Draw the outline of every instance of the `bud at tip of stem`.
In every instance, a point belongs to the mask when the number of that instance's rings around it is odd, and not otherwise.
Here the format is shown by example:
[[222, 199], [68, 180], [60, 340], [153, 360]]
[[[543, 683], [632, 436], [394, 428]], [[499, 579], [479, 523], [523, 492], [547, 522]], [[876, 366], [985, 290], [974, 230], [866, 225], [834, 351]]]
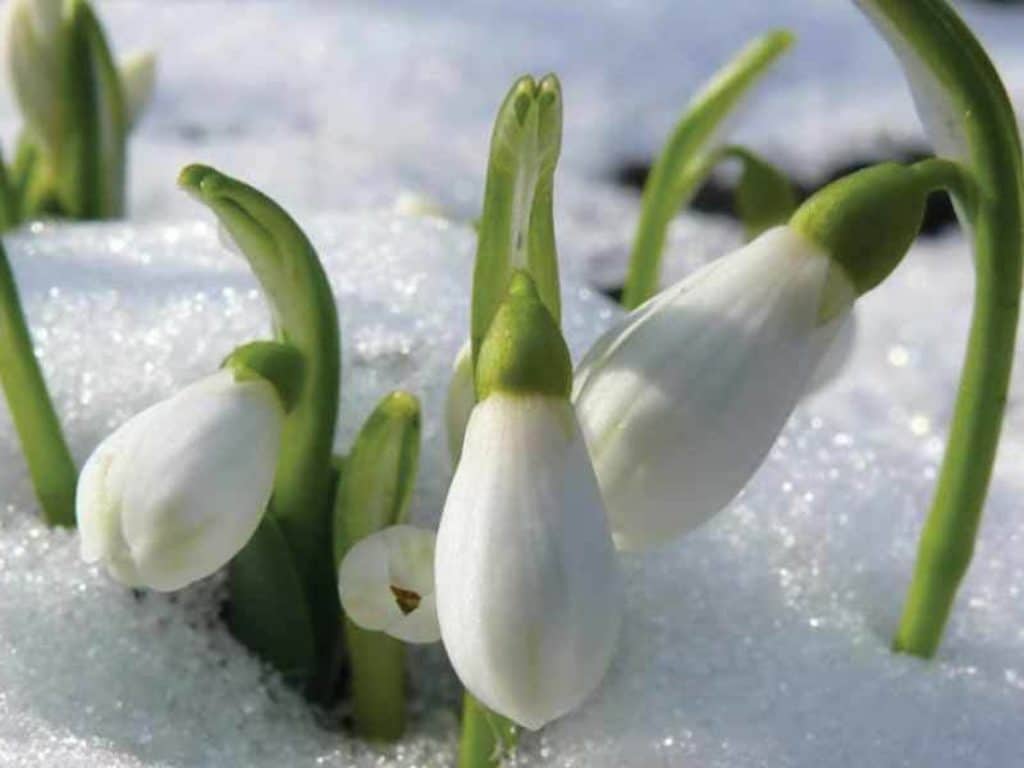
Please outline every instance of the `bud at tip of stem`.
[[533, 279], [524, 271], [515, 271], [512, 276], [506, 295], [495, 315], [482, 343], [476, 369], [476, 389], [478, 401], [482, 401], [495, 391], [520, 394], [540, 394], [568, 398], [571, 390], [572, 368], [568, 349], [556, 322], [541, 300]]
[[[841, 268], [859, 296], [874, 288], [894, 270], [909, 249], [921, 226], [927, 196], [931, 190], [914, 168], [892, 163], [883, 163], [846, 176], [824, 187], [803, 203], [790, 220], [790, 226], [824, 249]], [[822, 313], [828, 315], [828, 306], [823, 306]]]

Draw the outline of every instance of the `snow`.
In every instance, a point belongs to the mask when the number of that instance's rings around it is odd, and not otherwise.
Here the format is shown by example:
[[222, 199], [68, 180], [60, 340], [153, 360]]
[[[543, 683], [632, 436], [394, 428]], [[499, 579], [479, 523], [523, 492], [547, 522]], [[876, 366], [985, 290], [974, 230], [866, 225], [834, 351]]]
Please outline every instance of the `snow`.
[[[801, 40], [736, 125], [737, 135], [810, 182], [848, 161], [876, 157], [923, 142], [895, 60], [851, 5], [830, 0], [696, 4], [605, 0], [584, 6], [460, 1], [444, 4], [235, 4], [108, 2], [100, 5], [119, 52], [151, 44], [162, 52], [158, 96], [132, 145], [132, 224], [40, 225], [5, 239], [31, 321], [35, 342], [78, 461], [125, 417], [212, 370], [235, 344], [266, 334], [267, 318], [254, 282], [236, 256], [221, 249], [211, 219], [173, 185], [185, 162], [207, 161], [259, 185], [297, 213], [325, 260], [339, 303], [345, 352], [339, 449], [389, 388], [408, 387], [424, 401], [424, 452], [413, 517], [423, 524], [436, 523], [449, 473], [440, 419], [449, 366], [466, 333], [473, 236], [464, 225], [385, 211], [420, 194], [463, 220], [478, 214], [492, 113], [515, 74], [553, 69], [563, 78], [567, 129], [555, 196], [567, 334], [577, 357], [619, 311], [585, 286], [620, 283], [637, 213], [637, 197], [607, 182], [618, 165], [651, 156], [699, 83], [749, 38], [774, 26], [795, 27]], [[627, 617], [620, 651], [602, 689], [580, 712], [522, 741], [518, 765], [618, 767], [1005, 766], [1024, 764], [1024, 477], [1024, 386], [1017, 375], [981, 538], [938, 659], [928, 663], [888, 652], [941, 453], [966, 337], [972, 281], [968, 250], [959, 235], [922, 239], [888, 283], [859, 303], [857, 339], [845, 374], [801, 405], [771, 456], [742, 497], [708, 526], [652, 555], [627, 558]], [[361, 744], [309, 708], [231, 640], [218, 620], [223, 584], [216, 577], [172, 598], [126, 591], [79, 560], [74, 535], [42, 529], [7, 414], [0, 406], [0, 766], [446, 766], [453, 762], [458, 692], [439, 647], [413, 652], [413, 728], [401, 745], [381, 750]], [[963, 3], [962, 10], [991, 50], [1013, 94], [1024, 96], [1023, 12], [997, 4]], [[666, 274], [674, 279], [740, 241], [728, 219], [687, 214], [670, 229]], [[2, 103], [0, 130], [6, 138], [17, 126], [12, 106]]]

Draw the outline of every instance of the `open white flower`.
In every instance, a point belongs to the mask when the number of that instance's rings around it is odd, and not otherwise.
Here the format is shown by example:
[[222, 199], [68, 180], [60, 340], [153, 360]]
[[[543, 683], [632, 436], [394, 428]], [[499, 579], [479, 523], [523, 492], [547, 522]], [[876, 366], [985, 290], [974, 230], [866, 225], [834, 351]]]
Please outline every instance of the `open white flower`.
[[339, 568], [338, 585], [341, 603], [348, 618], [362, 628], [382, 632], [409, 643], [432, 643], [440, 639], [434, 590], [435, 535], [433, 531], [408, 525], [396, 525], [385, 528], [358, 541], [346, 554]]
[[853, 286], [827, 253], [789, 226], [772, 228], [746, 246], [710, 264], [647, 302], [598, 340], [578, 367], [574, 399], [607, 507], [616, 544], [622, 549], [637, 550], [670, 540], [699, 525], [723, 508], [744, 486], [764, 458], [808, 385], [856, 296]]
[[599, 685], [615, 649], [621, 617], [623, 587], [594, 471], [568, 397], [572, 369], [563, 339], [528, 278], [519, 273], [481, 348], [476, 383], [482, 398], [470, 415], [461, 456], [445, 505], [437, 541], [436, 566], [437, 605], [443, 641], [456, 672], [468, 690], [487, 707], [532, 730], [576, 708]]
[[229, 561], [247, 542], [259, 524], [271, 494], [285, 411], [274, 385], [258, 377], [238, 379], [232, 370], [223, 370], [136, 415], [99, 444], [83, 468], [77, 489], [76, 510], [83, 558], [88, 562], [103, 561], [112, 577], [130, 586], [147, 586], [160, 591], [173, 591], [211, 574]]

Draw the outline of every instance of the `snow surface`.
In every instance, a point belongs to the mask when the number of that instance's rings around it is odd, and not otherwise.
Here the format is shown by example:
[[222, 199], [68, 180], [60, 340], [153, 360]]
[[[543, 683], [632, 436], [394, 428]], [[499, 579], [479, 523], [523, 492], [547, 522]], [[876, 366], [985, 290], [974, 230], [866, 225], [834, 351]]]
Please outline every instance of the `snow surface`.
[[[558, 71], [566, 94], [566, 133], [555, 198], [568, 334], [577, 357], [618, 311], [584, 286], [618, 283], [637, 214], [636, 196], [605, 182], [621, 162], [650, 157], [699, 83], [749, 38], [775, 26], [793, 26], [801, 40], [736, 125], [736, 135], [811, 182], [851, 159], [873, 158], [922, 141], [896, 61], [850, 4], [827, 0], [677, 2], [565, 4], [398, 0], [384, 4], [191, 3], [106, 2], [100, 6], [119, 51], [154, 45], [161, 55], [158, 96], [132, 145], [132, 225], [37, 225], [7, 241], [41, 358], [78, 460], [126, 417], [212, 369], [235, 344], [266, 333], [267, 318], [254, 283], [239, 260], [219, 247], [214, 226], [172, 183], [185, 162], [207, 161], [263, 187], [300, 216], [327, 264], [339, 302], [345, 354], [339, 448], [343, 448], [378, 398], [393, 387], [411, 388], [425, 401], [425, 446], [413, 517], [429, 525], [440, 510], [449, 469], [439, 421], [448, 368], [465, 335], [473, 236], [461, 225], [383, 213], [403, 191], [426, 195], [460, 218], [478, 215], [491, 119], [506, 87], [520, 72]], [[653, 555], [627, 558], [628, 606], [621, 650], [605, 684], [583, 710], [522, 742], [518, 763], [524, 766], [621, 767], [1013, 766], [1024, 763], [1024, 391], [1018, 372], [979, 546], [937, 661], [926, 663], [888, 652], [941, 452], [966, 336], [972, 281], [967, 246], [953, 235], [921, 242], [887, 284], [860, 303], [854, 355], [844, 376], [800, 407], [769, 460], [740, 500], [705, 528]], [[232, 642], [218, 620], [223, 585], [216, 577], [172, 598], [126, 591], [79, 561], [74, 535], [42, 529], [7, 414], [0, 405], [0, 766], [446, 766], [453, 761], [458, 690], [439, 648], [414, 651], [414, 715], [410, 735], [400, 746], [376, 751], [337, 731]], [[961, 8], [991, 50], [1013, 94], [1024, 97], [1024, 12], [995, 4], [965, 3]], [[684, 214], [672, 225], [666, 270], [675, 278], [740, 241], [727, 219]], [[0, 133], [9, 138], [17, 124], [10, 103], [0, 103]]]
[[[697, 533], [655, 555], [628, 557], [628, 612], [621, 649], [604, 686], [584, 709], [540, 734], [524, 736], [518, 764], [570, 766], [702, 765], [707, 766], [1013, 765], [1024, 759], [1020, 728], [1024, 712], [1024, 536], [1019, 469], [1023, 446], [1019, 408], [1015, 404], [979, 547], [939, 660], [930, 664], [889, 653], [888, 647], [934, 475], [963, 339], [971, 277], [962, 242], [951, 238], [919, 248], [881, 290], [862, 303], [858, 342], [849, 372], [799, 410], [767, 464], [739, 502]], [[448, 765], [453, 753], [457, 691], [438, 647], [415, 654], [415, 717], [409, 739], [381, 753], [320, 725], [300, 700], [230, 640], [216, 618], [222, 595], [216, 577], [174, 598], [127, 592], [79, 560], [74, 536], [40, 527], [10, 425], [4, 418], [0, 437], [0, 764], [13, 766]], [[44, 365], [78, 459], [126, 416], [211, 370], [235, 344], [266, 333], [266, 314], [253, 281], [238, 258], [222, 250], [211, 222], [176, 225], [40, 225], [10, 239], [10, 250]], [[419, 393], [426, 408], [424, 466], [413, 504], [416, 521], [435, 522], [449, 473], [439, 421], [447, 370], [464, 334], [473, 239], [470, 230], [435, 219], [354, 213], [303, 220], [325, 261], [339, 301], [346, 350], [339, 449], [344, 447], [379, 395], [399, 385]], [[576, 356], [619, 311], [583, 286], [571, 266], [564, 277], [567, 331]], [[935, 304], [953, 308], [937, 319]]]

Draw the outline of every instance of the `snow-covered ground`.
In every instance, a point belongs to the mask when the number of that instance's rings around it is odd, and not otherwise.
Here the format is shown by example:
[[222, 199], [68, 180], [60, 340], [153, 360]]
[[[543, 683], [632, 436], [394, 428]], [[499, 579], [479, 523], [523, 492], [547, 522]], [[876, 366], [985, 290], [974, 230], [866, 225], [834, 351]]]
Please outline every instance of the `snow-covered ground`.
[[[922, 144], [901, 76], [888, 52], [850, 5], [829, 0], [758, 3], [600, 2], [578, 6], [461, 1], [443, 4], [107, 3], [100, 6], [119, 50], [150, 44], [161, 50], [160, 90], [132, 148], [132, 224], [41, 226], [6, 239], [48, 378], [78, 459], [123, 418], [211, 370], [235, 344], [266, 332], [265, 310], [242, 263], [221, 249], [208, 215], [173, 187], [179, 166], [206, 161], [260, 185], [295, 211], [321, 251], [338, 297], [345, 351], [340, 448], [383, 392], [401, 386], [421, 394], [425, 408], [425, 445], [413, 516], [435, 522], [449, 472], [439, 420], [448, 367], [464, 337], [473, 237], [464, 225], [373, 212], [407, 189], [428, 195], [462, 218], [478, 214], [490, 121], [505, 88], [520, 71], [560, 73], [567, 103], [564, 154], [556, 190], [568, 333], [577, 356], [618, 311], [585, 285], [618, 280], [636, 216], [636, 197], [608, 182], [621, 163], [649, 157], [699, 82], [749, 38], [773, 26], [793, 26], [801, 41], [737, 125], [737, 134], [810, 183], [840, 164]], [[604, 686], [582, 711], [523, 741], [519, 760], [526, 766], [701, 766], [707, 768], [890, 766], [1008, 767], [1024, 763], [1024, 387], [1018, 374], [981, 539], [938, 660], [926, 663], [888, 652], [946, 430], [966, 334], [972, 279], [967, 247], [953, 235], [922, 240], [890, 281], [859, 305], [857, 342], [846, 373], [799, 408], [771, 457], [739, 501], [699, 532], [653, 555], [628, 558], [628, 608], [621, 650]], [[450, 766], [458, 691], [438, 648], [415, 653], [415, 718], [403, 745], [379, 752], [318, 724], [306, 706], [233, 643], [220, 626], [217, 578], [173, 598], [128, 593], [77, 559], [77, 540], [34, 523], [34, 503], [6, 412], [0, 407], [0, 766]], [[1024, 96], [1024, 10], [975, 2], [961, 6], [995, 56], [1013, 92]], [[729, 220], [687, 214], [674, 225], [667, 271], [680, 275], [739, 240]], [[2, 104], [0, 131], [13, 132], [14, 112]]]

